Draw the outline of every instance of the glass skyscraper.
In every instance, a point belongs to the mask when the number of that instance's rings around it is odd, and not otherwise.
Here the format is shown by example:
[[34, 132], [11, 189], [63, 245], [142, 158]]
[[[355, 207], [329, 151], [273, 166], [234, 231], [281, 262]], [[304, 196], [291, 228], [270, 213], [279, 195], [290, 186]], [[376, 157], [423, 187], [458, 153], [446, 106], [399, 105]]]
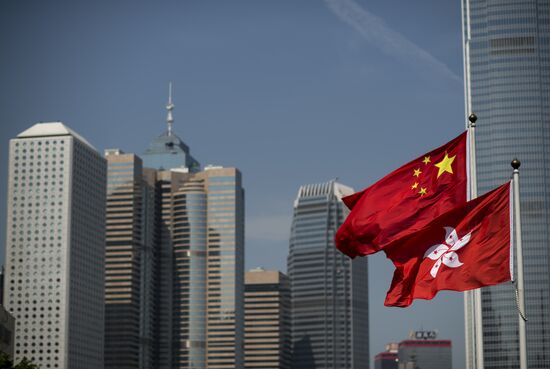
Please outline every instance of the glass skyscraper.
[[190, 154], [189, 148], [172, 130], [172, 110], [174, 106], [170, 99], [168, 105], [168, 129], [153, 141], [143, 155], [143, 165], [147, 182], [154, 184], [157, 202], [155, 234], [158, 239], [158, 268], [156, 297], [157, 301], [156, 320], [158, 369], [192, 368], [197, 369], [242, 369], [244, 365], [244, 195], [240, 171], [235, 168], [225, 168], [218, 166], [208, 166], [201, 171], [199, 164]]
[[[476, 143], [478, 192], [482, 194], [509, 180], [511, 175], [510, 161], [516, 156], [521, 162], [521, 201], [526, 300], [528, 368], [550, 368], [550, 270], [550, 34], [550, 2], [546, 0], [462, 0], [464, 38], [465, 74], [465, 89], [467, 113], [477, 113]], [[503, 369], [519, 367], [518, 318], [514, 289], [510, 283], [483, 289], [482, 298], [484, 360], [485, 368]], [[471, 345], [473, 337], [467, 328], [468, 369], [473, 367]]]
[[352, 193], [353, 189], [333, 181], [324, 183], [301, 186], [294, 207], [294, 213], [291, 229], [288, 265], [291, 294], [292, 367], [298, 369], [352, 369], [369, 368], [368, 315], [368, 279], [367, 258], [357, 258], [352, 260], [335, 248], [334, 239], [335, 234], [348, 212], [341, 198]]

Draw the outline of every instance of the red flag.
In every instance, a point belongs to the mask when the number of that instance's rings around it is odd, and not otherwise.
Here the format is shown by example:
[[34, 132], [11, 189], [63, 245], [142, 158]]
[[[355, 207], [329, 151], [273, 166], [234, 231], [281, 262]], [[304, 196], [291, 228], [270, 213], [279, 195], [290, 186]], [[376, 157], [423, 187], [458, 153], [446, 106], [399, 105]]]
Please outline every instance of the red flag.
[[487, 194], [464, 204], [438, 217], [423, 229], [397, 241], [384, 250], [396, 267], [391, 286], [386, 297], [385, 306], [408, 307], [415, 299], [431, 299], [441, 290], [463, 291], [496, 284], [511, 280], [512, 271], [511, 256], [511, 184], [507, 183]]
[[352, 210], [337, 232], [335, 239], [336, 245], [339, 250], [351, 257], [368, 255], [377, 252], [393, 241], [422, 228], [437, 216], [465, 202], [467, 194], [467, 133], [466, 131], [448, 143], [404, 165], [361, 192], [343, 198], [343, 202]]

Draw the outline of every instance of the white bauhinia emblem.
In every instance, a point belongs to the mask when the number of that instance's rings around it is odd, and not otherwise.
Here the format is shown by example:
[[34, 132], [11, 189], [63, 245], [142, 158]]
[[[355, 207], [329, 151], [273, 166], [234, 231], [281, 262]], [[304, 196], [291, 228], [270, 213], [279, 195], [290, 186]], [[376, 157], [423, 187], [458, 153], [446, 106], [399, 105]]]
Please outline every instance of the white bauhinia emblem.
[[463, 263], [459, 261], [458, 254], [454, 252], [465, 246], [469, 241], [471, 236], [471, 232], [459, 239], [456, 230], [451, 227], [444, 227], [446, 231], [445, 242], [444, 244], [438, 244], [431, 247], [426, 251], [424, 256], [436, 261], [429, 273], [435, 278], [442, 264], [444, 264], [449, 267], [454, 268], [460, 267]]

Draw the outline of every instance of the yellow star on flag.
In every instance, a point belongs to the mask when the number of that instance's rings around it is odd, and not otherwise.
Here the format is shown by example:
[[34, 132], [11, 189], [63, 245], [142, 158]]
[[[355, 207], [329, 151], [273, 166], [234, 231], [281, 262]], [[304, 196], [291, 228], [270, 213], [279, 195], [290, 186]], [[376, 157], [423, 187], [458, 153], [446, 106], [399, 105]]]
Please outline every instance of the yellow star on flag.
[[419, 177], [422, 172], [421, 171], [419, 167], [418, 169], [414, 169], [414, 173], [413, 176], [418, 177]]
[[420, 194], [420, 196], [426, 195], [427, 193], [427, 188], [421, 187], [418, 193]]
[[449, 157], [447, 153], [445, 153], [445, 157], [443, 158], [441, 162], [435, 164], [435, 166], [439, 168], [437, 176], [438, 179], [440, 177], [439, 176], [445, 172], [447, 172], [451, 174], [453, 174], [452, 165], [453, 161], [455, 160], [456, 156]]
[[425, 156], [423, 160], [423, 163], [426, 165], [431, 162], [430, 156]]
[[411, 189], [416, 189], [418, 187], [419, 183], [417, 182], [415, 182], [411, 187]]

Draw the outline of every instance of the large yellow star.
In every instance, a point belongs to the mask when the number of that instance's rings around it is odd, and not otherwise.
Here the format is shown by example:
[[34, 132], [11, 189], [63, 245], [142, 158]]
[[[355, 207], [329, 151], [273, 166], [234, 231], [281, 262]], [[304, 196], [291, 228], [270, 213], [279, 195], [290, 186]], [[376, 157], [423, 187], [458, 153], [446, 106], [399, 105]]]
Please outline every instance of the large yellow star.
[[420, 194], [420, 196], [426, 195], [427, 193], [427, 188], [421, 187], [418, 193]]
[[435, 166], [439, 168], [437, 176], [438, 179], [440, 177], [439, 176], [445, 172], [447, 172], [451, 174], [453, 174], [452, 165], [453, 161], [455, 160], [456, 156], [449, 157], [447, 153], [445, 153], [445, 157], [443, 158], [441, 162], [435, 164]]
[[413, 176], [418, 177], [419, 177], [422, 172], [421, 171], [419, 167], [418, 169], [414, 169], [414, 171]]

